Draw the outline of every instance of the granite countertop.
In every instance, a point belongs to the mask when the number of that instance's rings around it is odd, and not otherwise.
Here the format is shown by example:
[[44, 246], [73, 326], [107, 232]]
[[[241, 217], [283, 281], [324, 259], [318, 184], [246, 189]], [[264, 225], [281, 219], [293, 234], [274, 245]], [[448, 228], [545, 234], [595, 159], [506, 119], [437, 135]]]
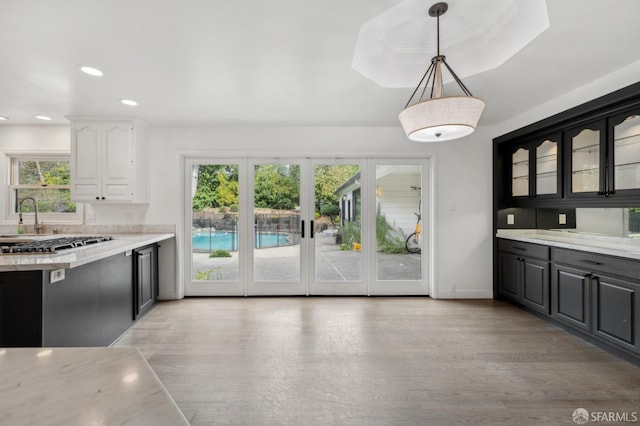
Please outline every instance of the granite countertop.
[[[88, 246], [64, 250], [56, 253], [46, 254], [0, 254], [0, 271], [50, 270], [57, 269], [67, 269], [76, 267], [121, 253], [150, 244], [166, 240], [174, 237], [174, 233], [146, 233], [142, 234], [110, 234], [114, 240]], [[57, 235], [26, 237], [38, 239], [80, 235], [59, 234]]]
[[596, 253], [628, 258], [640, 260], [640, 240], [638, 239], [589, 234], [574, 232], [542, 230], [518, 230], [514, 229], [504, 230], [502, 229], [497, 231], [496, 237], [506, 239], [547, 245], [557, 247]]
[[189, 423], [137, 348], [131, 347], [112, 348], [0, 348], [0, 410], [3, 424], [20, 425], [40, 425], [49, 424], [72, 425], [188, 425]]

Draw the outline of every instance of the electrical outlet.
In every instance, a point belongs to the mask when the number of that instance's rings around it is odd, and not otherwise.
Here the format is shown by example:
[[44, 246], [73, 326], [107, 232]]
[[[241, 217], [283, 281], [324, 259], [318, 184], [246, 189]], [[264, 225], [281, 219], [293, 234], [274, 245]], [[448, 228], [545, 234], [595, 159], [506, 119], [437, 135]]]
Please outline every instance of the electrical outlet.
[[50, 271], [50, 283], [53, 283], [61, 281], [65, 279], [65, 270], [63, 269], [58, 269]]
[[566, 218], [566, 214], [559, 214], [558, 219], [559, 224], [562, 225], [566, 225], [567, 221]]
[[507, 224], [510, 225], [514, 225], [515, 223], [515, 215], [513, 214], [507, 214]]

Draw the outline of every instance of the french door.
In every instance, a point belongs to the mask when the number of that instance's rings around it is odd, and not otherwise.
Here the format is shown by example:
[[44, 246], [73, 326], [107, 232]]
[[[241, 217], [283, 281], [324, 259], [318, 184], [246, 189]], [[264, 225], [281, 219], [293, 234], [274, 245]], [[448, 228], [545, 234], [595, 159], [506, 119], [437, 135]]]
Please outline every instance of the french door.
[[185, 164], [185, 295], [319, 295], [428, 294], [429, 284], [428, 262], [431, 243], [425, 224], [429, 224], [428, 193], [429, 183], [428, 160], [328, 159], [233, 159], [187, 158]]

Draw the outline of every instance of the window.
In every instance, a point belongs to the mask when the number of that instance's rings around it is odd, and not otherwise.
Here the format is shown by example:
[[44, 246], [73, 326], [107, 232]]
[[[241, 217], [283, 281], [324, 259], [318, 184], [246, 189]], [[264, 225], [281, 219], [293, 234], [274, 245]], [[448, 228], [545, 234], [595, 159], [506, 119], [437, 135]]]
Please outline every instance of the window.
[[[40, 155], [36, 156], [24, 156], [16, 155], [10, 157], [9, 200], [8, 220], [16, 220], [21, 208], [23, 216], [29, 216], [35, 212], [35, 203], [29, 200], [23, 201], [29, 197], [37, 200], [38, 214], [41, 220], [47, 220], [55, 222], [80, 222], [82, 217], [82, 208], [71, 200], [70, 187], [70, 162], [69, 157]], [[26, 217], [23, 220], [28, 224]]]

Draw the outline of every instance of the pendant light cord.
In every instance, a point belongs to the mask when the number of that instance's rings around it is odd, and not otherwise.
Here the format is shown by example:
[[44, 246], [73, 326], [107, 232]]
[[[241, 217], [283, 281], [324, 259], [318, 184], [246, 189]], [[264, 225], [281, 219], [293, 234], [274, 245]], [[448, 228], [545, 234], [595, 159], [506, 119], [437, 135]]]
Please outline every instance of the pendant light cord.
[[440, 34], [439, 25], [440, 13], [438, 13], [437, 18], [437, 56], [440, 56]]

